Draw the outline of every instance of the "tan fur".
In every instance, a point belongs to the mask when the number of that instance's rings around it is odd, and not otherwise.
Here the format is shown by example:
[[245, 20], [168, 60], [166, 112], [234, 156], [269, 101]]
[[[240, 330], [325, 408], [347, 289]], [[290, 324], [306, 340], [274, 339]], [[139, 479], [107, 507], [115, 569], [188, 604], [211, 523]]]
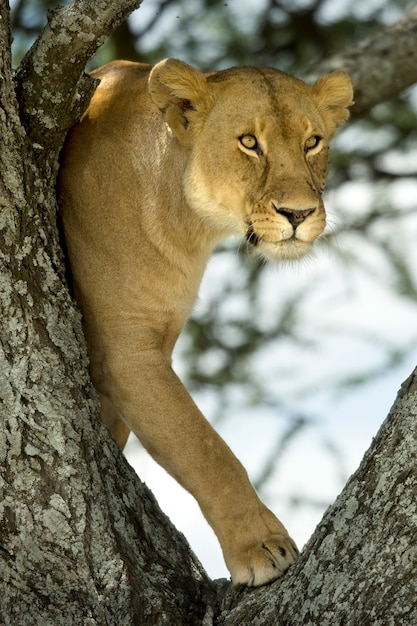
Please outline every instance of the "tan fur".
[[215, 244], [229, 233], [241, 233], [255, 251], [269, 259], [296, 259], [306, 254], [325, 227], [325, 214], [321, 196], [327, 173], [329, 139], [348, 116], [346, 107], [352, 103], [352, 89], [348, 77], [340, 71], [321, 78], [313, 87], [274, 69], [242, 68], [204, 75], [178, 60], [168, 59], [154, 66], [115, 61], [93, 73], [101, 82], [86, 113], [70, 134], [63, 156], [59, 195], [76, 296], [82, 310], [91, 363], [92, 379], [102, 402], [102, 416], [122, 449], [131, 429], [157, 461], [196, 497], [204, 514], [218, 536], [234, 584], [260, 585], [279, 577], [295, 559], [298, 551], [283, 526], [259, 499], [242, 466], [200, 412], [171, 368], [171, 351], [194, 303], [207, 260]]

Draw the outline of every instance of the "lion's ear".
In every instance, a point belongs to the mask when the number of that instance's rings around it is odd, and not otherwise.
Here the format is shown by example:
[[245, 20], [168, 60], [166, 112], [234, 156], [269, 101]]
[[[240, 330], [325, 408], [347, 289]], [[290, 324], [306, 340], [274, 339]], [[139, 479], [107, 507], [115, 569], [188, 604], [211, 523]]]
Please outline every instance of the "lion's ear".
[[329, 139], [334, 136], [337, 126], [344, 124], [349, 117], [348, 107], [353, 105], [353, 88], [349, 76], [344, 72], [340, 71], [336, 71], [319, 78], [313, 87], [313, 94], [329, 135]]
[[148, 87], [151, 99], [164, 115], [166, 121], [182, 144], [188, 145], [195, 130], [195, 127], [205, 110], [208, 98], [208, 88], [206, 80], [202, 73], [183, 62], [173, 59], [166, 59], [154, 66], [149, 76]]

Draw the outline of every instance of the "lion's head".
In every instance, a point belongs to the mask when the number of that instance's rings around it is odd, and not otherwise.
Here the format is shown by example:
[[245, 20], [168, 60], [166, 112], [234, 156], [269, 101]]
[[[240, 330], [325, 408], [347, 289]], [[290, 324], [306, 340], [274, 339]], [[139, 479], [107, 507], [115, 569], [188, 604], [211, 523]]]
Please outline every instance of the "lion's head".
[[312, 87], [276, 69], [244, 67], [231, 69], [206, 75], [177, 60], [167, 59], [153, 67], [149, 80], [149, 91], [153, 101], [163, 113], [166, 121], [182, 148], [189, 151], [185, 175], [185, 193], [190, 206], [223, 231], [242, 233], [250, 245], [268, 259], [295, 259], [304, 255], [325, 228], [325, 212], [321, 196], [325, 185], [328, 167], [328, 144], [338, 126], [346, 121], [353, 94], [350, 80], [344, 72], [335, 72], [322, 77]]

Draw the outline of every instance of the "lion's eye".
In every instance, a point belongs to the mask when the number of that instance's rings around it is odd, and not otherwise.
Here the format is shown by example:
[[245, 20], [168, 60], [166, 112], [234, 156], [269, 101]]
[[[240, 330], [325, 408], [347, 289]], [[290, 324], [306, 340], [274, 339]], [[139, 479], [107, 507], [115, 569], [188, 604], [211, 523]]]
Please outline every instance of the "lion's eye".
[[320, 144], [322, 139], [319, 135], [313, 135], [306, 140], [305, 145], [305, 151], [307, 152], [314, 149], [315, 148], [319, 147]]
[[252, 135], [248, 134], [240, 137], [239, 140], [243, 147], [244, 147], [250, 150], [256, 150], [258, 147], [258, 143], [256, 137]]

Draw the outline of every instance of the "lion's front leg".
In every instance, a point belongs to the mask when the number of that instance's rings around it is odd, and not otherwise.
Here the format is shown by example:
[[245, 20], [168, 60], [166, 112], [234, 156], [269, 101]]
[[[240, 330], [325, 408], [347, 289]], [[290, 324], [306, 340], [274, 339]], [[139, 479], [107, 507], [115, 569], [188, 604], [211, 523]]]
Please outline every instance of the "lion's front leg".
[[219, 540], [234, 583], [254, 586], [264, 584], [280, 577], [297, 558], [297, 548], [284, 527], [259, 499], [243, 467], [226, 444], [203, 416], [174, 372], [165, 356], [156, 351], [148, 351], [142, 354], [116, 350], [112, 356], [106, 355], [99, 382], [99, 390], [106, 395], [126, 424], [128, 429], [133, 431], [154, 458], [185, 488], [196, 498], [206, 518], [214, 530]]

